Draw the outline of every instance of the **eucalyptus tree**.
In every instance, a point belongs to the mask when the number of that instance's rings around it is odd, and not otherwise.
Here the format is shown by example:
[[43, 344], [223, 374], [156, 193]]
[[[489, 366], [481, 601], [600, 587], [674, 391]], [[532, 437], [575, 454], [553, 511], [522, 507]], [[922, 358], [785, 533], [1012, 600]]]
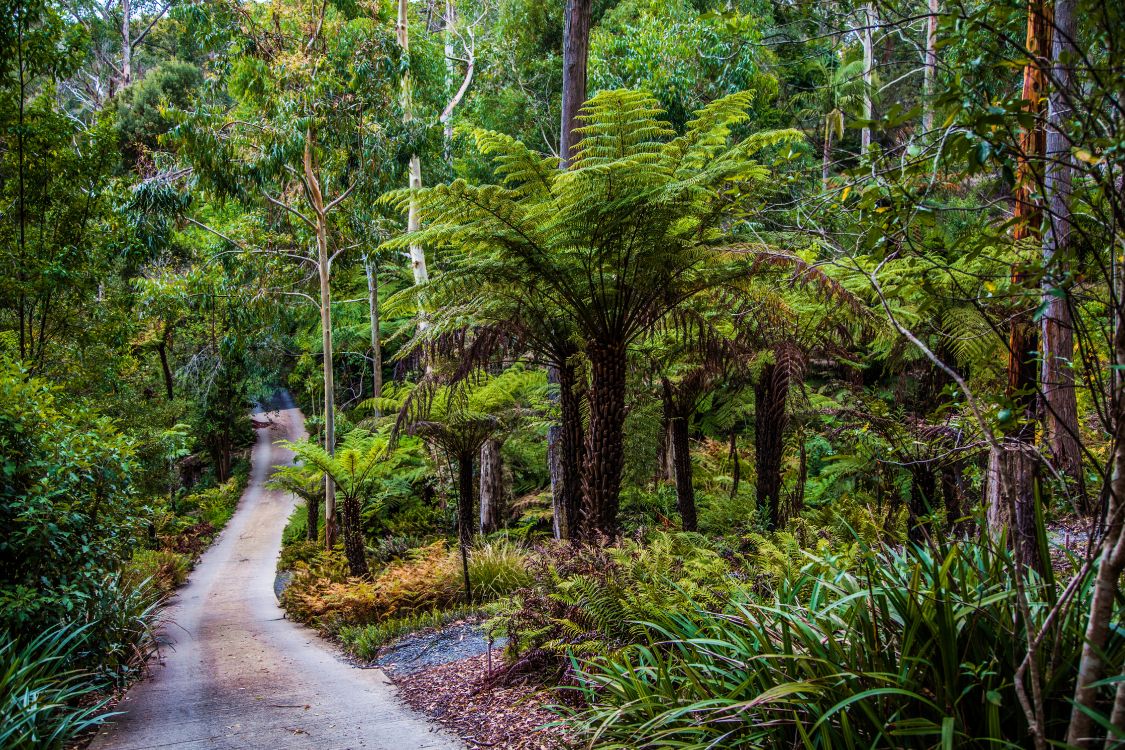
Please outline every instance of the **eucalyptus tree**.
[[[299, 274], [289, 287], [273, 288], [268, 282], [264, 291], [297, 298], [315, 305], [320, 318], [324, 403], [323, 443], [330, 456], [335, 446], [335, 395], [332, 318], [332, 267], [349, 247], [343, 242], [350, 199], [365, 194], [375, 183], [368, 163], [387, 134], [382, 126], [393, 104], [399, 55], [388, 17], [360, 15], [359, 8], [324, 5], [315, 7], [281, 6], [254, 9], [277, 33], [256, 32], [257, 26], [248, 20], [241, 52], [233, 56], [228, 83], [229, 107], [222, 100], [178, 128], [182, 152], [193, 166], [197, 184], [219, 195], [233, 195], [257, 209], [275, 235], [264, 247], [251, 247], [224, 235], [241, 250], [297, 260], [316, 277], [315, 293], [306, 292], [308, 277]], [[336, 509], [332, 475], [326, 472], [325, 507], [326, 544], [330, 549], [336, 541]]]
[[730, 130], [747, 119], [751, 95], [744, 92], [723, 98], [699, 111], [683, 136], [676, 137], [650, 94], [632, 91], [605, 91], [592, 98], [582, 110], [579, 141], [567, 171], [557, 170], [558, 159], [535, 153], [522, 144], [494, 133], [477, 132], [477, 143], [494, 157], [501, 184], [476, 186], [461, 180], [419, 191], [400, 192], [390, 198], [404, 208], [416, 201], [426, 226], [419, 233], [387, 243], [392, 248], [419, 241], [453, 251], [447, 274], [478, 289], [478, 295], [550, 301], [555, 316], [571, 324], [589, 367], [589, 418], [582, 475], [584, 532], [615, 536], [622, 467], [628, 352], [635, 342], [672, 310], [720, 282], [747, 273], [756, 251], [748, 245], [731, 246], [732, 227], [758, 209], [775, 171], [756, 162], [753, 156], [774, 146], [782, 150], [804, 139], [797, 130], [763, 132], [733, 143]]

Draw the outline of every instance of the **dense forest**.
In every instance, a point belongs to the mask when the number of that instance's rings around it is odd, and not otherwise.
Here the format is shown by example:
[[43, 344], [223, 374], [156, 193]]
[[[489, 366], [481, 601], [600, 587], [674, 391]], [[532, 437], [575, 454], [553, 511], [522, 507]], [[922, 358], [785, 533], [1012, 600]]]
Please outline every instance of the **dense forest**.
[[[284, 616], [361, 664], [375, 664], [413, 637], [437, 654], [456, 632], [463, 650], [416, 672], [387, 670], [412, 709], [470, 748], [1114, 747], [1125, 740], [1125, 116], [1125, 6], [1089, 0], [7, 0], [0, 39], [0, 748], [113, 747], [113, 731], [185, 618], [225, 612], [208, 597], [176, 597], [183, 585], [241, 587], [203, 563], [230, 553], [234, 572], [259, 518], [278, 518], [280, 534], [265, 541]], [[344, 748], [333, 727], [367, 721], [358, 715], [277, 731]], [[185, 747], [285, 747], [261, 734], [241, 745], [197, 738]]]

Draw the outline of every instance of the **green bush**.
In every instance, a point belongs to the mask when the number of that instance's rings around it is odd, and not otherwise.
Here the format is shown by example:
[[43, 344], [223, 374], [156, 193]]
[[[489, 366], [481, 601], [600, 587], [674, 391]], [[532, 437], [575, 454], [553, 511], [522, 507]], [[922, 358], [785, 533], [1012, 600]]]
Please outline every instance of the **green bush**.
[[81, 732], [105, 719], [107, 715], [98, 716], [107, 703], [106, 699], [92, 700], [94, 693], [102, 686], [88, 673], [73, 668], [70, 663], [84, 647], [90, 626], [54, 628], [26, 642], [15, 641], [9, 634], [0, 632], [0, 746], [9, 750], [51, 750], [64, 747]]
[[124, 571], [126, 579], [138, 585], [149, 579], [160, 591], [167, 593], [177, 588], [185, 582], [192, 567], [192, 559], [190, 555], [169, 550], [136, 550]]
[[645, 637], [647, 630], [643, 622], [692, 607], [695, 602], [719, 604], [730, 581], [728, 564], [697, 534], [654, 533], [647, 543], [626, 540], [615, 546], [556, 544], [540, 547], [528, 563], [529, 584], [490, 609], [494, 616], [488, 623], [489, 631], [509, 637], [508, 656], [517, 663], [532, 662], [549, 667], [563, 667], [569, 654], [591, 655], [612, 653]]
[[[1050, 608], [1049, 588], [1032, 576], [1027, 582], [1030, 624], [1018, 613], [1015, 574], [1010, 558], [975, 544], [956, 544], [943, 554], [923, 550], [870, 552], [852, 568], [823, 555], [769, 601], [758, 601], [751, 589], [736, 590], [733, 602], [718, 612], [708, 605], [649, 617], [644, 642], [602, 659], [582, 662], [581, 694], [590, 706], [579, 714], [575, 729], [593, 745], [606, 748], [1013, 747], [1029, 733], [1013, 683], [1026, 651], [1027, 629], [1040, 630]], [[1058, 622], [1055, 645], [1039, 649], [1047, 735], [1060, 738], [1070, 715], [1075, 673], [1084, 634], [1083, 607], [1070, 607]], [[1109, 663], [1120, 664], [1125, 656], [1125, 632], [1115, 630], [1106, 653]], [[1093, 579], [1088, 575], [1075, 600], [1087, 601]]]

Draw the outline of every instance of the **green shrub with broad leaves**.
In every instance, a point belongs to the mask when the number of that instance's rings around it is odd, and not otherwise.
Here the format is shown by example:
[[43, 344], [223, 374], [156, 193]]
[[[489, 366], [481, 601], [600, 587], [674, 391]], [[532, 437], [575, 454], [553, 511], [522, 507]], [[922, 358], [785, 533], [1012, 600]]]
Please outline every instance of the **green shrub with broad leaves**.
[[[736, 589], [729, 605], [673, 610], [647, 618], [642, 642], [602, 658], [575, 662], [586, 707], [576, 715], [575, 728], [591, 746], [606, 748], [818, 748], [845, 747], [992, 748], [1017, 747], [1030, 734], [1014, 683], [1027, 650], [1028, 635], [1043, 628], [1054, 597], [1051, 587], [1033, 575], [1025, 580], [1030, 620], [1020, 616], [1015, 571], [1009, 556], [977, 544], [959, 543], [944, 550], [872, 551], [868, 548], [852, 566], [823, 554], [766, 602], [747, 589]], [[1035, 664], [1042, 678], [1046, 736], [1064, 737], [1085, 625], [1084, 606], [1069, 607], [1055, 621], [1054, 639], [1038, 651]], [[1125, 657], [1125, 631], [1113, 632], [1105, 657], [1118, 666]], [[1075, 601], [1088, 601], [1093, 576], [1082, 579]], [[1107, 714], [1114, 685], [1103, 686]]]

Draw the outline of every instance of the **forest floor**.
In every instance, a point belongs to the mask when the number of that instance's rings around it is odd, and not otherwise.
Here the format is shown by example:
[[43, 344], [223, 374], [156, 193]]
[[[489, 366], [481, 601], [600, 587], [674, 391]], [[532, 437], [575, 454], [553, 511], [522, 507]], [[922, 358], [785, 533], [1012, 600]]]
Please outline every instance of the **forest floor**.
[[550, 693], [534, 682], [507, 684], [495, 679], [493, 670], [501, 665], [501, 650], [494, 646], [490, 653], [486, 638], [473, 623], [462, 623], [439, 629], [412, 634], [386, 647], [374, 663], [385, 669], [409, 706], [434, 718], [472, 747], [486, 747], [501, 750], [558, 750], [567, 746], [565, 733], [557, 724], [560, 717], [548, 708], [554, 701]]
[[112, 719], [91, 742], [93, 750], [130, 750], [174, 746], [185, 750], [250, 748], [331, 750], [453, 748], [462, 746], [455, 738], [403, 704], [381, 670], [354, 668], [312, 631], [285, 619], [271, 589], [282, 531], [296, 503], [292, 496], [263, 488], [273, 466], [292, 461], [292, 454], [275, 442], [303, 436], [303, 415], [288, 402], [276, 411], [257, 416], [273, 423], [260, 431], [254, 448], [251, 480], [235, 514], [166, 611], [162, 636], [167, 644], [147, 679], [133, 687], [116, 708], [123, 714]]

